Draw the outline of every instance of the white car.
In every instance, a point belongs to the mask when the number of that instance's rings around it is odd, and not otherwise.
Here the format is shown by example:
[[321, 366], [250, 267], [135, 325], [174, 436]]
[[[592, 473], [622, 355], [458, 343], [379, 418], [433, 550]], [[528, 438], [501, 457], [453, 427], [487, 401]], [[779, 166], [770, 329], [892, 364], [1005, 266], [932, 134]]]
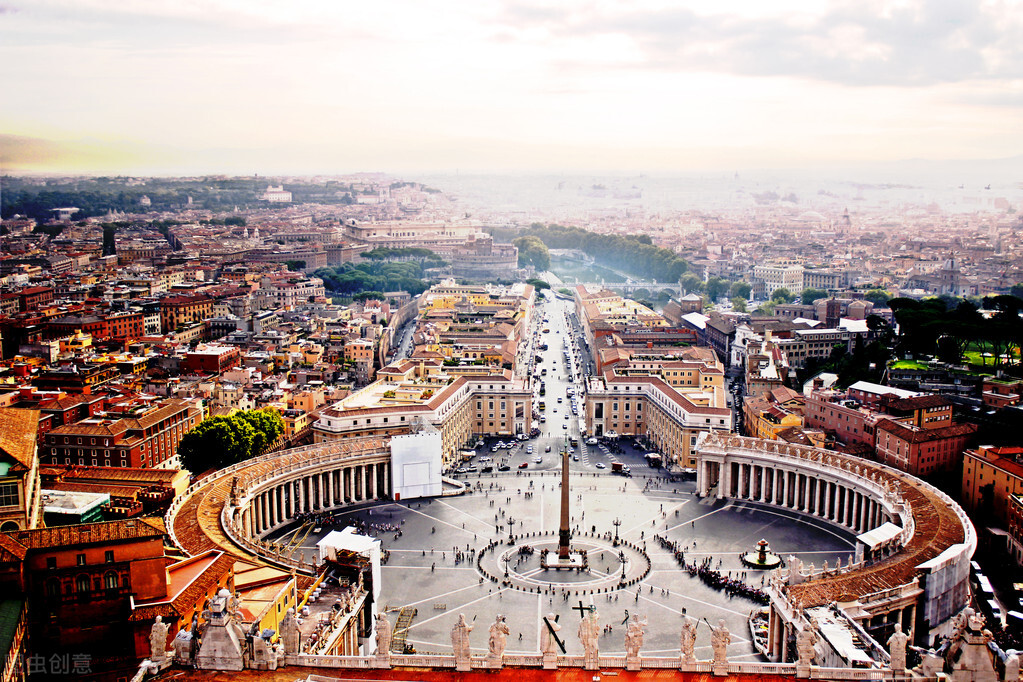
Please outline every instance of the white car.
[[599, 442], [598, 441], [596, 437], [591, 437], [586, 440], [587, 445], [595, 445]]
[[594, 466], [599, 469], [605, 469], [606, 467], [605, 463], [599, 462]]

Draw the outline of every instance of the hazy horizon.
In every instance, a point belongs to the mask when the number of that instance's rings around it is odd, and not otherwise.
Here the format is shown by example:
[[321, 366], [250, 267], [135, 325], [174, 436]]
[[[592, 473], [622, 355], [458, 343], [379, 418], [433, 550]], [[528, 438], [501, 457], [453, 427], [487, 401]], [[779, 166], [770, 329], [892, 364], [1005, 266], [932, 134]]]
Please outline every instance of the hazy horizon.
[[931, 1], [730, 3], [727, 12], [708, 0], [676, 4], [657, 0], [630, 3], [569, 1], [552, 6], [505, 0], [465, 4], [401, 1], [384, 6], [310, 1], [286, 5], [265, 1], [6, 0], [0, 4], [0, 52], [7, 97], [0, 113], [0, 171], [7, 173], [178, 175], [232, 174], [291, 175], [345, 174], [378, 169], [388, 173], [665, 173], [800, 169], [951, 160], [1018, 163], [1023, 143], [1023, 3], [1019, 0], [956, 4]]

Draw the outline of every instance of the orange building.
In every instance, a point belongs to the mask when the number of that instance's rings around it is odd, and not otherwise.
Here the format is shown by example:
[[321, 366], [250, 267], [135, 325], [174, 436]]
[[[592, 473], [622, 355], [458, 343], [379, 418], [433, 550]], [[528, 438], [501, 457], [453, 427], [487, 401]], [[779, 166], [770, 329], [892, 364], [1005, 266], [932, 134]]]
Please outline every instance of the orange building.
[[993, 522], [1003, 523], [1007, 521], [1010, 496], [1023, 494], [1023, 447], [1001, 447], [981, 446], [973, 450], [967, 450], [964, 454], [961, 490], [961, 500], [964, 507], [971, 512], [985, 511], [984, 507], [989, 503], [993, 506], [987, 511], [994, 516]]

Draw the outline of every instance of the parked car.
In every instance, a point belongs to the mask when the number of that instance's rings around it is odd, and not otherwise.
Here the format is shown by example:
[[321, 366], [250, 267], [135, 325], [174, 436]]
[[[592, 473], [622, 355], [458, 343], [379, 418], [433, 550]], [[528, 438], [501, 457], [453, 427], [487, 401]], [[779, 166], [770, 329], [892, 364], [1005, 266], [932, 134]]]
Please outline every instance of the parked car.
[[594, 466], [599, 469], [605, 469], [606, 467], [605, 463], [599, 462]]
[[523, 462], [518, 465], [519, 470], [520, 469], [524, 469], [528, 468], [528, 462]]

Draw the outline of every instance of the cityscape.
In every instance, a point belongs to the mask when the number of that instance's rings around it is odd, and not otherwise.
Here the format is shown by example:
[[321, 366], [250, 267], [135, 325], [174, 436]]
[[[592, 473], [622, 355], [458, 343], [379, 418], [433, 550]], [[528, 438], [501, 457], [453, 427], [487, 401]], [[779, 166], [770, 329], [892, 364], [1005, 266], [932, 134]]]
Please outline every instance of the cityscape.
[[414, 3], [346, 8], [330, 3], [133, 3], [12, 0], [0, 8], [9, 97], [0, 128], [0, 680], [265, 680], [269, 681], [557, 679], [1018, 681], [1023, 637], [1023, 148], [1019, 123], [1019, 3], [953, 7], [929, 2], [854, 4], [660, 3]]

